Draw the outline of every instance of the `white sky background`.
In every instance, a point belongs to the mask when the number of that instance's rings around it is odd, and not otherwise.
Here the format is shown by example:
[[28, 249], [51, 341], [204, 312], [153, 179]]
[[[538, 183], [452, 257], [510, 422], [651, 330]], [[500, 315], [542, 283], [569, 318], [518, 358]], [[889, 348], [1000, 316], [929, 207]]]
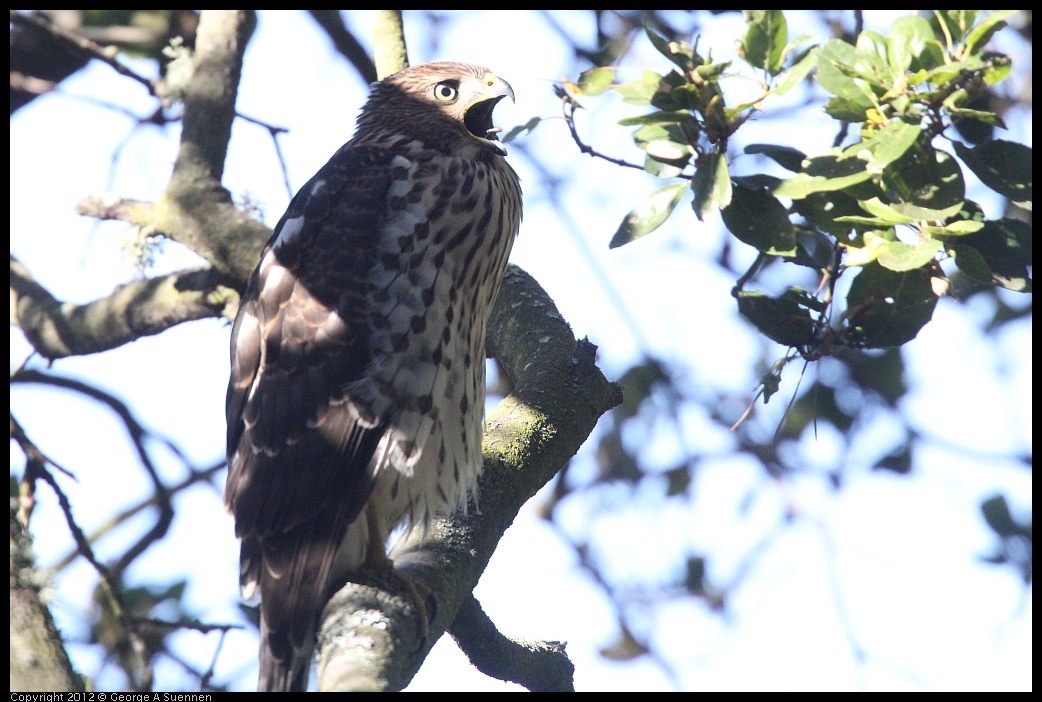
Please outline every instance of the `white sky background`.
[[[809, 473], [776, 484], [748, 462], [722, 459], [702, 465], [691, 490], [693, 510], [674, 504], [651, 512], [638, 495], [622, 506], [619, 518], [596, 521], [596, 545], [613, 540], [610, 575], [662, 582], [678, 575], [666, 553], [693, 546], [709, 555], [712, 579], [727, 583], [751, 545], [772, 529], [778, 532], [719, 617], [689, 598], [651, 609], [646, 626], [679, 677], [673, 682], [649, 659], [613, 665], [597, 654], [618, 637], [610, 602], [578, 569], [571, 550], [527, 509], [507, 534], [475, 594], [506, 635], [568, 641], [579, 690], [754, 689], [1031, 689], [1032, 595], [1012, 570], [979, 563], [995, 544], [977, 509], [982, 498], [1002, 491], [1024, 515], [1031, 508], [1031, 472], [991, 457], [1031, 449], [1031, 322], [1007, 326], [999, 339], [983, 337], [977, 324], [989, 311], [942, 298], [932, 321], [904, 351], [912, 392], [904, 405], [920, 430], [939, 439], [915, 456], [915, 472], [906, 478], [866, 471], [879, 447], [851, 456], [844, 489], [834, 494], [813, 466], [827, 463], [839, 444], [826, 428], [800, 445]], [[731, 286], [710, 261], [722, 229], [716, 214], [700, 225], [684, 204], [665, 227], [641, 241], [611, 252], [606, 245], [627, 210], [662, 183], [579, 155], [561, 120], [549, 120], [519, 143], [566, 179], [558, 191], [571, 222], [550, 206], [549, 193], [518, 147], [510, 155], [526, 189], [525, 218], [512, 258], [545, 286], [576, 333], [600, 345], [599, 364], [615, 380], [645, 349], [687, 368], [692, 385], [707, 377], [743, 398], [753, 397], [760, 343], [751, 329], [735, 325]], [[135, 129], [131, 118], [74, 97], [102, 98], [144, 117], [155, 107], [139, 86], [94, 63], [52, 94], [21, 110], [11, 122], [11, 250], [37, 279], [61, 299], [86, 303], [135, 276], [118, 249], [126, 226], [78, 218], [73, 205], [84, 196], [106, 192], [153, 201], [162, 192], [176, 153], [179, 127]], [[303, 12], [262, 12], [245, 60], [237, 110], [292, 131], [280, 139], [293, 189], [300, 187], [350, 135], [365, 87]], [[128, 403], [143, 425], [169, 438], [199, 466], [223, 457], [228, 325], [213, 320], [188, 324], [104, 354], [58, 361], [53, 372], [95, 383]], [[136, 503], [150, 491], [121, 428], [106, 410], [70, 394], [22, 386], [12, 390], [12, 407], [33, 441], [80, 480], [63, 480], [81, 525], [93, 529], [120, 507]], [[411, 61], [459, 58], [488, 66], [511, 83], [519, 101], [496, 109], [502, 127], [561, 114], [549, 81], [573, 70], [571, 53], [535, 12], [456, 13], [440, 30], [437, 48], [415, 14], [405, 13]], [[203, 622], [237, 622], [237, 546], [217, 492], [203, 485], [180, 496], [171, 535], [130, 570], [132, 581], [157, 584], [188, 577], [187, 601]], [[265, 223], [274, 226], [289, 200], [267, 131], [239, 119], [235, 124], [223, 183], [235, 194], [262, 203]], [[437, 645], [410, 690], [513, 688], [474, 671], [447, 637]], [[640, 112], [611, 96], [587, 100], [583, 137], [613, 155], [639, 160], [626, 129], [610, 126], [617, 117]], [[744, 142], [784, 140], [810, 153], [827, 148], [835, 132], [824, 122], [772, 120], [770, 103], [766, 114], [740, 132]], [[83, 641], [82, 613], [95, 578], [82, 559], [57, 577], [53, 609], [67, 637]], [[33, 524], [40, 564], [54, 563], [72, 547], [54, 498], [41, 485]], [[255, 685], [256, 636], [246, 631], [228, 635], [214, 681], [247, 690]], [[699, 48], [730, 57], [742, 20], [730, 15], [707, 24]], [[199, 668], [207, 667], [219, 637], [189, 632], [176, 636], [175, 650]], [[689, 444], [727, 449], [729, 440], [695, 416], [683, 418]], [[166, 245], [152, 272], [177, 271], [195, 258], [177, 245]], [[142, 518], [132, 528], [97, 545], [101, 556], [116, 554], [152, 522]], [[666, 70], [666, 63], [640, 38], [625, 64]], [[588, 14], [554, 13], [555, 19], [577, 37], [591, 38], [594, 30]], [[182, 689], [192, 682], [169, 661], [157, 667], [157, 689]], [[779, 400], [757, 410], [772, 429], [796, 379], [788, 370]], [[560, 516], [566, 527], [581, 532], [592, 508], [569, 503]], [[99, 660], [90, 646], [71, 646], [81, 673], [94, 674]], [[669, 465], [676, 446], [648, 440], [649, 464]], [[1031, 144], [1030, 114], [1011, 119], [1011, 139]], [[23, 362], [29, 349], [19, 331], [11, 330], [11, 368]], [[789, 37], [817, 30], [803, 16], [792, 14]], [[621, 315], [597, 276], [609, 279], [628, 309]], [[168, 454], [162, 464], [168, 483], [181, 478], [179, 462]], [[783, 529], [780, 515], [792, 503], [805, 518]], [[1001, 216], [1000, 203], [972, 189], [990, 217]], [[369, 35], [364, 12], [348, 18], [363, 42]], [[869, 26], [886, 32], [892, 15], [867, 13]], [[583, 450], [574, 469], [579, 476], [593, 471], [590, 451]], [[872, 435], [882, 445], [894, 440], [883, 422]], [[732, 170], [750, 173], [757, 165], [739, 158]], [[857, 661], [849, 632], [865, 650], [865, 662]], [[12, 447], [11, 468], [20, 472], [24, 458]], [[467, 47], [465, 56], [438, 47]]]

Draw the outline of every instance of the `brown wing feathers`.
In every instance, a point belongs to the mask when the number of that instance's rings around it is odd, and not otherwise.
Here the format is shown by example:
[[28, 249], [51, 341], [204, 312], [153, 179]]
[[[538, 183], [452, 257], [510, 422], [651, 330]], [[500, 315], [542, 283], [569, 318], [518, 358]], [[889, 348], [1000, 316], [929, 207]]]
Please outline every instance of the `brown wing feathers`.
[[[520, 186], [492, 130], [491, 111], [497, 101], [514, 95], [509, 85], [481, 66], [444, 62], [414, 67], [374, 85], [353, 138], [300, 190], [279, 222], [244, 295], [232, 334], [231, 375], [226, 403], [229, 469], [225, 497], [241, 541], [240, 571], [243, 597], [261, 595], [261, 690], [303, 690], [307, 682], [316, 620], [328, 597], [334, 558], [337, 578], [361, 566], [366, 553], [383, 548], [387, 533], [403, 520], [422, 521], [466, 502], [480, 471], [481, 408], [484, 389], [484, 328], [521, 216]], [[366, 520], [347, 530], [373, 495]]]

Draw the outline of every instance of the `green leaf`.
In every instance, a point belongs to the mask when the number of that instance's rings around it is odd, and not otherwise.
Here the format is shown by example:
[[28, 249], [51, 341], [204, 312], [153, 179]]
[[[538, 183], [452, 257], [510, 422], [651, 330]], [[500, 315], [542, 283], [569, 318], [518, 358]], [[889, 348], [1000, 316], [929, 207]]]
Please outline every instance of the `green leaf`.
[[667, 471], [663, 474], [667, 481], [667, 489], [666, 493], [667, 497], [672, 497], [686, 494], [692, 481], [691, 471], [686, 464]]
[[849, 268], [868, 265], [876, 260], [887, 244], [897, 240], [893, 230], [888, 230], [886, 236], [881, 236], [879, 231], [865, 231], [860, 240], [861, 246], [845, 246], [846, 252], [843, 259], [844, 265]]
[[844, 241], [852, 226], [843, 221], [847, 216], [855, 216], [862, 211], [855, 198], [842, 191], [823, 191], [809, 194], [805, 198], [793, 200], [793, 209], [810, 223], [820, 229]]
[[866, 163], [858, 158], [839, 159], [837, 154], [833, 152], [825, 155], [807, 159], [804, 168], [804, 172], [784, 181], [773, 191], [776, 196], [800, 199], [817, 192], [841, 190], [870, 179], [871, 175], [865, 167]]
[[998, 536], [1007, 537], [1017, 535], [1022, 531], [1014, 520], [1005, 497], [1001, 495], [996, 495], [982, 502], [981, 507], [982, 514], [986, 522]]
[[979, 282], [989, 285], [995, 284], [991, 270], [981, 253], [971, 246], [964, 245], [958, 242], [949, 244], [948, 251], [961, 271]]
[[667, 162], [658, 160], [646, 154], [644, 164], [644, 170], [652, 176], [663, 179], [672, 179], [678, 177], [683, 171], [683, 167]]
[[809, 311], [791, 298], [771, 297], [760, 291], [739, 291], [736, 295], [740, 313], [755, 326], [763, 334], [774, 341], [783, 345], [797, 347], [806, 345], [811, 341], [816, 326]]
[[866, 120], [868, 110], [873, 109], [873, 105], [866, 105], [846, 98], [838, 97], [832, 97], [825, 105], [823, 109], [827, 115], [839, 121], [854, 123], [860, 123]]
[[[1004, 218], [987, 222], [981, 231], [961, 237], [952, 245], [956, 252], [964, 251], [963, 247], [969, 247], [975, 250], [985, 262], [991, 273], [990, 279], [983, 282], [990, 282], [1010, 290], [1020, 292], [1030, 292], [1032, 287], [1029, 272], [1032, 265], [1032, 228], [1030, 224], [1017, 220]], [[960, 264], [957, 256], [956, 263]]]
[[882, 82], [894, 82], [897, 73], [891, 67], [889, 63], [887, 38], [876, 32], [866, 29], [857, 38], [856, 46], [858, 53], [854, 66], [859, 71], [871, 76], [873, 80], [878, 80]]
[[595, 67], [583, 72], [578, 79], [577, 84], [580, 95], [594, 96], [602, 93], [611, 88], [614, 80], [614, 69], [606, 67]]
[[804, 58], [784, 72], [779, 75], [775, 88], [771, 92], [771, 94], [780, 96], [786, 93], [801, 82], [809, 73], [813, 69], [817, 66], [818, 56], [818, 49], [814, 48]]
[[649, 24], [645, 21], [644, 29], [652, 45], [664, 56], [687, 73], [704, 62], [687, 42], [674, 42], [668, 41], [651, 28]]
[[940, 86], [950, 82], [959, 77], [966, 72], [972, 73], [983, 68], [984, 64], [980, 58], [976, 58], [970, 61], [964, 61], [945, 63], [934, 68], [927, 72], [922, 81]]
[[884, 203], [878, 198], [872, 198], [868, 200], [859, 201], [861, 207], [887, 224], [914, 224], [917, 220], [914, 218], [901, 213], [893, 208], [889, 205]]
[[994, 85], [1006, 79], [1010, 74], [1012, 70], [1012, 59], [1005, 56], [991, 56], [988, 63], [984, 68], [983, 75], [985, 83], [989, 85]]
[[[965, 196], [965, 184], [959, 164], [949, 153], [918, 144], [915, 148], [910, 149], [898, 160], [883, 170], [883, 187], [905, 206], [914, 206], [932, 210], [946, 211], [953, 206], [961, 206]], [[916, 216], [911, 209], [901, 211], [912, 216]]]
[[[700, 556], [693, 556], [688, 558], [687, 565], [687, 572], [684, 581], [684, 585], [687, 591], [695, 595], [703, 596], [707, 593], [706, 580], [706, 569], [705, 558]], [[678, 470], [684, 475], [681, 477], [683, 488], [675, 491], [672, 488], [672, 479], [670, 487], [669, 495], [685, 493], [690, 482], [690, 471], [686, 466]]]
[[956, 236], [970, 234], [979, 231], [985, 227], [984, 223], [964, 220], [960, 220], [941, 226], [923, 226], [921, 229], [923, 233], [933, 236], [939, 236], [954, 235]]
[[886, 219], [875, 217], [869, 217], [857, 215], [849, 215], [847, 216], [836, 217], [836, 221], [843, 224], [854, 225], [861, 225], [854, 228], [859, 230], [870, 229], [884, 229], [895, 224]]
[[781, 298], [794, 301], [801, 306], [816, 312], [824, 312], [828, 307], [828, 303], [820, 299], [812, 291], [796, 286], [791, 286], [782, 293]]
[[732, 182], [736, 185], [744, 187], [752, 190], [763, 189], [771, 191], [781, 183], [783, 179], [767, 174], [752, 174], [745, 176], [732, 176]]
[[694, 152], [693, 147], [689, 145], [688, 134], [681, 125], [674, 123], [659, 123], [657, 124], [648, 124], [635, 131], [633, 137], [634, 143], [643, 150], [651, 152], [651, 145], [664, 142], [673, 145], [667, 148], [677, 153], [671, 156], [666, 156], [662, 158], [675, 159], [690, 157]]
[[910, 473], [912, 467], [911, 452], [908, 445], [905, 444], [882, 458], [873, 466], [873, 470], [888, 470], [901, 475]]
[[889, 270], [903, 272], [920, 268], [934, 260], [942, 245], [941, 241], [933, 239], [929, 239], [917, 245], [911, 245], [898, 241], [887, 242], [879, 251], [877, 255], [878, 263]]
[[[985, 221], [985, 216], [982, 208], [975, 202], [971, 200], [965, 200], [958, 214], [958, 218], [961, 219], [983, 222]], [[952, 158], [953, 162], [956, 159]]]
[[[636, 145], [647, 153], [645, 168], [648, 172], [660, 177], [673, 177], [685, 168], [694, 154], [694, 148], [688, 144], [689, 132], [677, 123], [654, 123], [647, 124], [636, 131], [633, 138]], [[649, 164], [654, 162], [664, 163], [665, 169], [653, 166], [649, 169]]]
[[860, 354], [853, 358], [847, 358], [844, 364], [855, 387], [870, 388], [881, 396], [888, 407], [896, 409], [906, 396], [908, 389], [906, 382], [905, 363], [899, 349], [890, 349], [878, 354]]
[[611, 240], [608, 248], [616, 248], [642, 237], [659, 227], [671, 214], [689, 185], [685, 182], [665, 186], [656, 191], [627, 215]]
[[905, 16], [897, 19], [893, 24], [890, 31], [887, 49], [890, 65], [895, 71], [903, 73], [913, 67], [918, 68], [920, 64], [919, 58], [926, 49], [927, 44], [935, 39], [933, 30], [925, 19], [917, 16]]
[[1007, 127], [1003, 120], [995, 113], [964, 108], [952, 107], [949, 106], [948, 109], [953, 118], [976, 120], [993, 127], [997, 127], [1005, 130]]
[[855, 69], [857, 63], [869, 63], [855, 47], [839, 39], [830, 39], [822, 46], [818, 58], [818, 71], [815, 78], [823, 88], [830, 93], [865, 109], [876, 106], [877, 101], [874, 96], [874, 91], [869, 87], [868, 81], [877, 81], [875, 75], [862, 73]]
[[729, 61], [722, 63], [709, 63], [698, 66], [695, 70], [695, 74], [702, 78], [706, 82], [718, 82], [720, 78], [724, 75], [732, 63]]
[[666, 38], [658, 34], [651, 26], [648, 22], [644, 22], [643, 27], [648, 38], [652, 45], [664, 56], [672, 60], [672, 52], [669, 47], [669, 43]]
[[660, 109], [680, 109], [692, 111], [701, 111], [704, 105], [702, 99], [702, 92], [709, 96], [713, 93], [708, 86], [699, 86], [685, 81], [688, 79], [676, 73], [669, 73], [659, 85], [659, 90], [651, 99], [651, 105]]
[[854, 279], [847, 296], [847, 316], [843, 333], [844, 340], [852, 346], [867, 348], [882, 348], [901, 345], [915, 338], [919, 330], [931, 319], [937, 300], [931, 285], [931, 272], [924, 268], [901, 272], [890, 270], [876, 263], [864, 266]]
[[798, 172], [802, 171], [802, 163], [806, 156], [804, 153], [792, 147], [773, 144], [750, 144], [744, 148], [744, 153], [749, 154], [763, 154], [788, 170], [794, 172]]
[[639, 658], [648, 654], [649, 650], [646, 646], [636, 639], [630, 631], [624, 627], [620, 633], [617, 640], [599, 650], [600, 655], [608, 660], [615, 661], [629, 661]]
[[771, 397], [776, 394], [780, 387], [781, 375], [783, 369], [788, 360], [788, 356], [784, 356], [773, 362], [769, 370], [762, 375], [760, 381], [763, 390], [764, 404], [768, 404]]
[[965, 146], [958, 142], [952, 142], [957, 155], [988, 187], [1024, 207], [1030, 210], [1032, 198], [1032, 149], [1022, 144], [1001, 140], [992, 140], [971, 148]]
[[968, 51], [972, 54], [981, 52], [994, 34], [1007, 25], [1004, 19], [1018, 12], [1018, 10], [999, 10], [985, 16], [981, 23], [974, 27], [967, 38], [965, 44]]
[[845, 159], [855, 156], [867, 162], [866, 169], [873, 174], [881, 174], [884, 168], [898, 159], [915, 144], [922, 134], [921, 128], [917, 125], [907, 123], [901, 120], [893, 120], [866, 139], [845, 149], [841, 158]]
[[784, 58], [784, 51], [788, 40], [786, 19], [780, 10], [742, 10], [748, 28], [739, 47], [739, 55], [754, 68], [764, 69], [772, 76], [780, 72]]
[[688, 111], [661, 111], [657, 110], [648, 114], [621, 119], [617, 122], [621, 126], [628, 126], [662, 124], [676, 124], [681, 125], [687, 129], [693, 129], [696, 136], [698, 132], [698, 124]]
[[720, 211], [725, 225], [732, 234], [742, 242], [768, 254], [793, 256], [797, 253], [794, 229], [785, 208], [775, 197], [765, 190], [736, 187], [733, 191], [731, 203]]
[[697, 168], [691, 184], [694, 194], [692, 206], [699, 221], [704, 221], [704, 216], [710, 212], [714, 207], [722, 209], [727, 207], [731, 201], [732, 195], [732, 187], [726, 158], [718, 151], [714, 150], [704, 156]]
[[509, 143], [526, 131], [531, 132], [541, 121], [541, 117], [533, 117], [523, 125], [518, 125], [509, 130], [507, 133], [502, 136], [501, 141], [504, 143]]
[[655, 72], [646, 70], [643, 74], [642, 80], [629, 82], [616, 85], [611, 88], [612, 91], [618, 93], [626, 104], [641, 105], [649, 105], [658, 90], [663, 77]]
[[942, 25], [953, 44], [960, 43], [963, 39], [970, 31], [975, 21], [979, 11], [973, 10], [948, 10], [946, 11], [934, 11], [934, 16]]
[[896, 213], [911, 218], [916, 222], [921, 221], [943, 222], [960, 213], [964, 206], [964, 202], [959, 202], [949, 207], [940, 210], [921, 207], [912, 203], [899, 202], [888, 206]]
[[701, 87], [691, 84], [687, 77], [675, 71], [662, 76], [651, 99], [652, 106], [664, 111], [699, 110], [702, 105]]
[[847, 176], [828, 178], [821, 176], [811, 176], [805, 173], [799, 174], [783, 182], [774, 192], [777, 196], [788, 197], [798, 199], [817, 192], [840, 190], [857, 183], [863, 182], [871, 177], [867, 171], [861, 171]]
[[657, 160], [663, 161], [667, 163], [678, 165], [682, 162], [686, 162], [694, 152], [692, 148], [685, 144], [663, 139], [649, 142], [645, 145], [645, 149], [648, 155]]
[[828, 267], [832, 261], [835, 244], [833, 240], [823, 233], [804, 227], [796, 227], [795, 231], [796, 245], [796, 253], [791, 256], [785, 256], [784, 260], [800, 266], [819, 271]]

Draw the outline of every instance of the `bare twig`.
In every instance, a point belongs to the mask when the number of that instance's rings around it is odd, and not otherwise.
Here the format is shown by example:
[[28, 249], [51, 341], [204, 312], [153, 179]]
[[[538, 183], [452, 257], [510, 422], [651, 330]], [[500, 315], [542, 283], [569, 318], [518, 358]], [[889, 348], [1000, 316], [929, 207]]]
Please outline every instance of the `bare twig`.
[[[108, 393], [83, 382], [30, 369], [21, 371], [11, 377], [11, 383], [42, 384], [74, 391], [105, 404], [118, 415], [127, 431], [143, 467], [153, 483], [155, 504], [160, 513], [156, 523], [139, 541], [126, 551], [110, 569], [106, 569], [104, 575], [115, 580], [120, 580], [125, 569], [153, 543], [165, 535], [174, 516], [170, 491], [161, 480], [145, 445], [146, 439], [156, 438], [141, 425], [124, 403]], [[77, 525], [75, 535], [77, 545], [92, 564], [96, 563], [92, 552], [83, 552], [83, 548], [90, 548], [89, 542]], [[176, 450], [169, 442], [165, 442], [171, 449]], [[71, 520], [71, 512], [66, 516]]]
[[[89, 543], [95, 543], [104, 536], [115, 528], [156, 504], [154, 494], [112, 516], [104, 524], [88, 534]], [[169, 488], [170, 495], [174, 496], [188, 488], [200, 482], [209, 482], [221, 471], [225, 469], [227, 463], [223, 461], [215, 465], [201, 469], [189, 468], [189, 475], [181, 482]], [[52, 570], [59, 572], [76, 560], [80, 554], [73, 550], [52, 566]]]
[[57, 88], [58, 83], [31, 76], [15, 71], [11, 71], [10, 76], [10, 86], [12, 90], [21, 91], [37, 95], [42, 95], [52, 91]]
[[564, 119], [574, 140], [581, 152], [596, 158], [599, 158], [619, 166], [644, 171], [644, 166], [608, 156], [596, 150], [582, 141], [578, 134], [574, 119], [574, 115], [577, 109], [581, 107], [574, 99], [567, 95], [562, 99], [563, 107]]
[[172, 630], [180, 630], [185, 629], [197, 631], [203, 633], [208, 633], [214, 631], [219, 631], [226, 632], [232, 630], [240, 630], [244, 628], [241, 624], [207, 624], [194, 620], [187, 620], [172, 622], [165, 621], [147, 617], [133, 617], [132, 620], [137, 624], [143, 627], [151, 627], [159, 629]]
[[108, 605], [120, 622], [131, 644], [129, 648], [133, 653], [135, 666], [141, 673], [141, 680], [145, 682], [144, 688], [150, 687], [152, 672], [146, 655], [146, 644], [122, 596], [119, 576], [98, 560], [84, 534], [74, 518], [71, 505], [66, 495], [52, 475], [43, 467], [37, 476], [51, 487], [57, 498], [71, 534], [84, 558], [92, 565], [101, 578], [103, 586], [102, 590], [108, 600]]
[[10, 420], [10, 438], [17, 443], [26, 458], [25, 468], [20, 484], [18, 517], [23, 526], [27, 528], [35, 505], [35, 482], [45, 472], [47, 464], [53, 466], [69, 477], [75, 480], [75, 476], [69, 471], [59, 465], [43, 453], [29, 438], [22, 427], [13, 414], [9, 414]]
[[48, 33], [55, 38], [81, 53], [87, 58], [98, 60], [110, 66], [120, 74], [132, 79], [144, 86], [152, 96], [159, 97], [157, 88], [159, 81], [146, 78], [135, 72], [117, 59], [118, 51], [115, 47], [103, 47], [83, 36], [52, 23], [40, 16], [32, 14], [26, 14], [11, 10], [10, 15], [11, 24], [30, 26]]
[[255, 118], [250, 117], [236, 111], [236, 116], [246, 121], [262, 127], [268, 130], [272, 140], [280, 166], [288, 196], [292, 198], [294, 194], [291, 185], [289, 181], [288, 170], [281, 148], [278, 137], [281, 133], [288, 133], [289, 129], [272, 125]]

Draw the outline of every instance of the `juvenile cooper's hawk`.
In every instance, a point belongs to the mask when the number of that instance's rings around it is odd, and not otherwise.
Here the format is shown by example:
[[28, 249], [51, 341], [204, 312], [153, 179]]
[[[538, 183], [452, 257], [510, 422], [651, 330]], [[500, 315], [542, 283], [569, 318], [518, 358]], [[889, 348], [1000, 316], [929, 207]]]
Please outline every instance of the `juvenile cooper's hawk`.
[[303, 690], [307, 683], [318, 616], [332, 592], [352, 572], [386, 559], [388, 533], [403, 522], [420, 529], [434, 516], [465, 504], [480, 471], [486, 325], [521, 218], [521, 189], [491, 122], [494, 105], [513, 94], [510, 85], [485, 68], [458, 62], [436, 62], [409, 68], [375, 84], [357, 122], [357, 132], [295, 196], [264, 250], [241, 304], [231, 337], [231, 375], [227, 398], [229, 472], [224, 496], [241, 542], [241, 589], [245, 600], [261, 599], [260, 690]]

